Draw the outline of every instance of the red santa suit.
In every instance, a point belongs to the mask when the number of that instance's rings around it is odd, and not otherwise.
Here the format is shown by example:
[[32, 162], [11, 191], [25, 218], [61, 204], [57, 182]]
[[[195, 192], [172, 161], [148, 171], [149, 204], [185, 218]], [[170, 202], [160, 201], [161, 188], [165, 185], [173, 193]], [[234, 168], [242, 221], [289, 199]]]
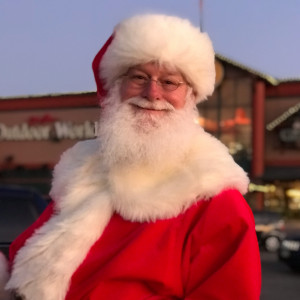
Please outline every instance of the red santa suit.
[[55, 169], [53, 185], [51, 193], [54, 200], [38, 221], [14, 242], [11, 248], [12, 275], [7, 287], [16, 290], [27, 299], [40, 299], [51, 300], [66, 299], [70, 300], [89, 299], [193, 299], [259, 299], [260, 287], [260, 261], [252, 214], [241, 193], [246, 192], [248, 180], [242, 169], [236, 165], [224, 146], [199, 128], [199, 138], [192, 146], [191, 153], [182, 166], [174, 166], [171, 173], [169, 169], [163, 174], [146, 174], [134, 169], [128, 174], [123, 174], [122, 170], [105, 174], [101, 169], [101, 158], [98, 152], [98, 140], [80, 142], [65, 153]]
[[[120, 165], [107, 169], [104, 165], [105, 159], [99, 150], [100, 141], [96, 139], [79, 143], [65, 152], [55, 168], [51, 192], [53, 201], [37, 222], [25, 232], [12, 244], [10, 253], [11, 274], [6, 287], [27, 300], [95, 300], [192, 299], [215, 300], [259, 300], [261, 278], [259, 253], [252, 214], [242, 195], [247, 191], [248, 179], [245, 173], [233, 160], [225, 146], [197, 126], [197, 133], [190, 144], [185, 145], [185, 155], [181, 160], [154, 168], [147, 166], [136, 165], [129, 168]], [[203, 100], [213, 91], [215, 74], [214, 69], [214, 52], [208, 37], [188, 22], [174, 17], [150, 15], [130, 19], [117, 27], [113, 36], [95, 58], [93, 66], [99, 97], [112, 87], [114, 81], [133, 65], [151, 61], [162, 61], [182, 71], [186, 79], [193, 87], [197, 103]]]

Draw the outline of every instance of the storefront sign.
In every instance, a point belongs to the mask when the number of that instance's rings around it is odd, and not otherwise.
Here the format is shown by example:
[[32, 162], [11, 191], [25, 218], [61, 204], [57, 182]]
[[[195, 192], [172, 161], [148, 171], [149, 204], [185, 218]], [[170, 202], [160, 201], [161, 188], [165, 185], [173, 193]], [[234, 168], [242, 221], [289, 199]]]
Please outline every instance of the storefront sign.
[[23, 123], [15, 125], [9, 126], [0, 122], [0, 141], [32, 141], [51, 140], [56, 141], [66, 139], [76, 139], [80, 140], [85, 139], [90, 139], [95, 137], [95, 123], [90, 121], [86, 121], [80, 124], [76, 124], [71, 122], [63, 121], [56, 121], [56, 122], [39, 125], [30, 125], [27, 123]]

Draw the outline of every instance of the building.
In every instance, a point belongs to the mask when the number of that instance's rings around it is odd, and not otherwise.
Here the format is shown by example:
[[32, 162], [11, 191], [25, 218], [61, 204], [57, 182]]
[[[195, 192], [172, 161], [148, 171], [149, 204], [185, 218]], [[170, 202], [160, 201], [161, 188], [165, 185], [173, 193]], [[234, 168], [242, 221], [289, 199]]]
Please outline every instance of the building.
[[[217, 76], [215, 92], [209, 100], [199, 105], [201, 116], [198, 121], [207, 131], [216, 136], [227, 145], [235, 160], [249, 173], [251, 180], [250, 191], [247, 196], [250, 205], [255, 209], [261, 209], [266, 208], [300, 216], [300, 157], [299, 153], [300, 141], [300, 79], [281, 81], [251, 69], [217, 54], [216, 65]], [[94, 138], [95, 133], [94, 126], [99, 114], [99, 110], [95, 91], [86, 93], [58, 94], [10, 98], [0, 98], [0, 183], [34, 185], [47, 195], [49, 189], [52, 169], [63, 151], [73, 145], [76, 141], [89, 138]]]

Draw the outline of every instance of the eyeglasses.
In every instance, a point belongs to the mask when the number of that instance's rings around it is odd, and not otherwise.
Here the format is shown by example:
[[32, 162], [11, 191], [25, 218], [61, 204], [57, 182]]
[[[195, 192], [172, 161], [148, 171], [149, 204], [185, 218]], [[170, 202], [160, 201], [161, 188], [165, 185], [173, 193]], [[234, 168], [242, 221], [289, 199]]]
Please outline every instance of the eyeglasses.
[[178, 81], [171, 79], [167, 79], [163, 78], [159, 79], [156, 80], [146, 76], [139, 74], [125, 74], [127, 75], [123, 75], [127, 78], [128, 85], [129, 83], [131, 87], [135, 88], [139, 88], [141, 89], [146, 87], [149, 83], [149, 82], [153, 81], [165, 91], [168, 92], [175, 91], [180, 85], [185, 84], [187, 83], [179, 81]]

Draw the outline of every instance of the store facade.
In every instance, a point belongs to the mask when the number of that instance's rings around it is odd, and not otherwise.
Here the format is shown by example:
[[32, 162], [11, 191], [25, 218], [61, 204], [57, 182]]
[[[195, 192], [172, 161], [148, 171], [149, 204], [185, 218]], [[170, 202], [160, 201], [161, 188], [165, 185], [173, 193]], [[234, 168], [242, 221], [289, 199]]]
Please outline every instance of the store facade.
[[300, 82], [296, 81], [284, 82], [277, 86], [266, 86], [265, 117], [265, 166], [262, 178], [265, 183], [274, 187], [265, 194], [264, 202], [265, 206], [284, 213], [290, 216], [300, 217], [300, 123]]
[[77, 142], [81, 140], [90, 139], [95, 137], [95, 122], [97, 122], [99, 115], [99, 109], [97, 105], [96, 93], [84, 93], [60, 95], [52, 95], [12, 98], [0, 100], [0, 184], [17, 184], [33, 186], [40, 190], [45, 196], [49, 191], [53, 167], [58, 161], [62, 153]]
[[[280, 82], [271, 77], [248, 68], [221, 56], [217, 56], [216, 62], [217, 80], [215, 92], [208, 101], [201, 103], [198, 108], [200, 113], [199, 124], [222, 141], [227, 146], [235, 161], [239, 164], [249, 173], [251, 180], [250, 191], [246, 198], [253, 209], [269, 209], [296, 215], [300, 212], [299, 194], [300, 190], [299, 121], [300, 81], [286, 82]], [[0, 183], [34, 185], [46, 195], [49, 191], [52, 169], [59, 159], [62, 152], [80, 140], [95, 138], [95, 124], [99, 116], [99, 109], [95, 92], [84, 93], [10, 98], [0, 98]]]

